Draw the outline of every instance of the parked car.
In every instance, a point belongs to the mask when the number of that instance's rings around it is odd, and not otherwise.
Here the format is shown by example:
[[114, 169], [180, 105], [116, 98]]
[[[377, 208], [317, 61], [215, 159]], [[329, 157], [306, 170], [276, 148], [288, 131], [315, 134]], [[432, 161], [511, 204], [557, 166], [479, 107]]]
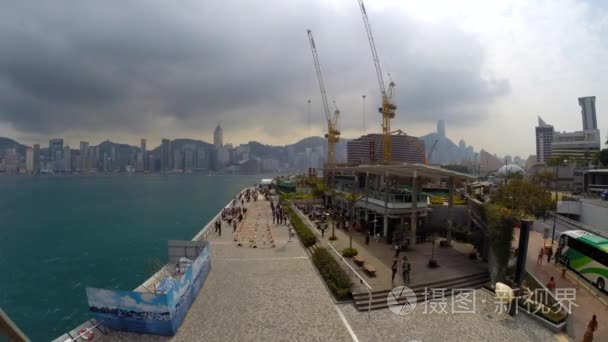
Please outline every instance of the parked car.
[[600, 196], [602, 199], [603, 200], [608, 201], [608, 190], [604, 190], [600, 195]]

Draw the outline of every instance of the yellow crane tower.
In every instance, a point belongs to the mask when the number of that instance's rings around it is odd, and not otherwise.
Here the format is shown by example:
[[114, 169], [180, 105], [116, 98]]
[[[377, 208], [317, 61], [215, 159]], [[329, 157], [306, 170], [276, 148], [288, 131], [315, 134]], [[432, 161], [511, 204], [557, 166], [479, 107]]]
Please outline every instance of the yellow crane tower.
[[[336, 106], [333, 117], [331, 116], [326, 94], [324, 82], [313, 36], [311, 30], [308, 29], [307, 31], [313, 57], [323, 104], [327, 122], [328, 132], [324, 137], [327, 138], [328, 142], [327, 169], [334, 169], [336, 161], [335, 156], [335, 145], [339, 140], [340, 132], [337, 128], [337, 124], [340, 112]], [[335, 107], [335, 100], [334, 105]]]
[[386, 87], [383, 76], [371, 29], [363, 1], [364, 0], [358, 0], [369, 42], [381, 92], [382, 98], [382, 107], [379, 108], [379, 111], [382, 115], [382, 133], [383, 137], [382, 141], [383, 145], [383, 162], [390, 162], [392, 154], [390, 120], [395, 117], [395, 111], [397, 107], [392, 103], [393, 91], [395, 84], [392, 80], [389, 82], [388, 87]]

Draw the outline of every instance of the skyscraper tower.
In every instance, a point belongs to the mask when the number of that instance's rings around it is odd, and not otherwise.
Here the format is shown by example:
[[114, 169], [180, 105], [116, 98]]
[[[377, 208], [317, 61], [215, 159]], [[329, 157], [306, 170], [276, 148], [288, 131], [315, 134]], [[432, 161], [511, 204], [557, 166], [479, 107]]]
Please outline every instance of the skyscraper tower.
[[223, 146], [223, 132], [222, 128], [219, 123], [218, 124], [214, 131], [214, 144], [215, 146], [218, 150], [222, 148]]
[[80, 163], [79, 167], [81, 171], [85, 171], [85, 170], [89, 169], [88, 163], [89, 159], [89, 143], [81, 140], [80, 145]]
[[161, 146], [161, 172], [165, 172], [171, 169], [171, 156], [170, 152], [171, 146], [171, 141], [168, 139], [162, 139]]
[[593, 130], [597, 129], [597, 124], [595, 102], [595, 96], [591, 96], [587, 97], [581, 97], [577, 99], [581, 108], [581, 112], [583, 124], [583, 130]]
[[146, 139], [142, 138], [140, 142], [140, 146], [141, 152], [140, 150], [142, 160], [142, 164], [141, 166], [142, 170], [147, 170], [148, 164], [147, 160], [147, 156], [146, 143], [147, 143]]
[[71, 150], [69, 146], [67, 145], [66, 145], [63, 150], [63, 156], [62, 167], [63, 171], [70, 171], [72, 170], [71, 165]]
[[553, 126], [545, 123], [539, 115], [538, 120], [538, 125], [535, 129], [536, 133], [536, 159], [538, 163], [546, 163], [550, 158], [552, 153], [552, 149], [551, 145], [553, 141], [553, 136], [554, 130]]
[[40, 171], [40, 145], [38, 144], [34, 144], [33, 151], [33, 157], [34, 169], [34, 173], [39, 173]]
[[437, 133], [439, 137], [445, 137], [445, 125], [444, 120], [438, 120], [437, 125]]
[[49, 142], [49, 159], [52, 161], [60, 161], [61, 163], [63, 156], [63, 139], [51, 139]]

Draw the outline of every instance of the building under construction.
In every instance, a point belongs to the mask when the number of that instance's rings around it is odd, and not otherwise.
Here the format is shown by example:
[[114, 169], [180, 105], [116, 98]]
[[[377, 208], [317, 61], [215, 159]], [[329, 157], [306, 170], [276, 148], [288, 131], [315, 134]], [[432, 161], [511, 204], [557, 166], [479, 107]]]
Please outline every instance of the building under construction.
[[[373, 133], [362, 136], [347, 143], [347, 162], [350, 164], [371, 164], [377, 162], [381, 162], [383, 159], [382, 150], [383, 146], [382, 141], [382, 134]], [[426, 154], [424, 144], [419, 138], [402, 134], [400, 135], [391, 135], [391, 161], [398, 162], [402, 162], [416, 164], [424, 164], [426, 161]]]

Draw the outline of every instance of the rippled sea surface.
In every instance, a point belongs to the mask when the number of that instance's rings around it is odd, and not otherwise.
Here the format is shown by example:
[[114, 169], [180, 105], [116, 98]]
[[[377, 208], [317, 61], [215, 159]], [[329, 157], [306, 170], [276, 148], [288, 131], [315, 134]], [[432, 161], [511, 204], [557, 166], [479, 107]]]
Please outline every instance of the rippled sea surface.
[[106, 175], [82, 176], [0, 176], [0, 306], [33, 341], [46, 341], [57, 337], [88, 318], [85, 286], [131, 290], [150, 276], [153, 265], [166, 261], [166, 244], [169, 239], [191, 239], [239, 190], [260, 180], [261, 175]]

